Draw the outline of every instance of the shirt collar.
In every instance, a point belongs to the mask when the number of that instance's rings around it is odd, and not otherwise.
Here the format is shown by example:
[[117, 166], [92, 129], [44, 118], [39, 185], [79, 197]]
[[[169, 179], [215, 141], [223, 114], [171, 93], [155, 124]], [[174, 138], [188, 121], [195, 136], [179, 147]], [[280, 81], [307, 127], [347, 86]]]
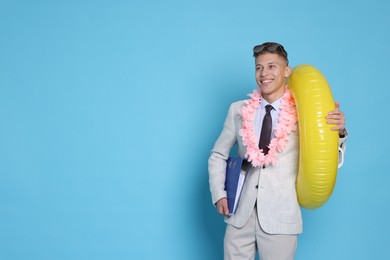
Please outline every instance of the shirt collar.
[[269, 104], [272, 105], [272, 106], [275, 110], [276, 111], [278, 112], [279, 111], [279, 107], [282, 100], [282, 97], [272, 103], [267, 102], [265, 99], [261, 99], [261, 108], [264, 109], [265, 109], [265, 106]]

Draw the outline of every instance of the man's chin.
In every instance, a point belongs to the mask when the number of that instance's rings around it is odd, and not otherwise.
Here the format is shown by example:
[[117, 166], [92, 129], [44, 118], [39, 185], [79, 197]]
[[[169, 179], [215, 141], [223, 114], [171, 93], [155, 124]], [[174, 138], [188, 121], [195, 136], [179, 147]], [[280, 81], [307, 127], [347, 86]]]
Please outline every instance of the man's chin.
[[268, 85], [262, 85], [261, 84], [260, 89], [263, 93], [266, 93], [271, 92], [272, 88], [272, 86]]

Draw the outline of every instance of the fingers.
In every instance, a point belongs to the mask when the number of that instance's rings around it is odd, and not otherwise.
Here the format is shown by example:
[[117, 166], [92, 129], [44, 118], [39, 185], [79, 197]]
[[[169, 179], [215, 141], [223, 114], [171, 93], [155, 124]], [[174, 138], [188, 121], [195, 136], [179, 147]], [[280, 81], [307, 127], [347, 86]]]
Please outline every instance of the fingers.
[[330, 111], [326, 117], [326, 123], [330, 125], [336, 125], [332, 127], [331, 130], [338, 131], [341, 133], [344, 131], [345, 127], [346, 120], [343, 112], [339, 110], [340, 104], [337, 102], [335, 102], [336, 109], [332, 111]]
[[337, 115], [341, 113], [342, 115], [343, 113], [339, 110], [340, 106], [339, 102], [335, 102], [335, 109], [329, 112], [328, 115], [328, 116], [331, 115]]
[[229, 212], [227, 200], [226, 198], [224, 198], [220, 199], [217, 203], [217, 210], [218, 214], [228, 216], [229, 214]]
[[228, 216], [229, 214], [229, 210], [227, 205], [225, 206], [224, 204], [223, 209], [222, 211], [224, 212], [220, 215]]
[[340, 133], [344, 131], [345, 125], [345, 117], [343, 116], [338, 116], [340, 117], [334, 116], [328, 116], [326, 120], [326, 123], [330, 125], [335, 125], [331, 127], [331, 130], [338, 131], [336, 130], [340, 131]]
[[229, 211], [227, 203], [226, 206], [224, 208], [224, 215], [227, 216], [229, 215]]
[[344, 125], [346, 120], [344, 115], [341, 111], [340, 113], [334, 114], [328, 114], [326, 117], [326, 122], [329, 124], [333, 124], [340, 125], [340, 124]]
[[218, 214], [220, 215], [224, 215], [224, 210], [223, 205], [219, 205], [221, 206], [218, 206], [217, 211], [218, 209]]
[[344, 131], [345, 127], [341, 126], [337, 126], [335, 127], [331, 127], [331, 130], [334, 131], [339, 131], [339, 132], [341, 135]]

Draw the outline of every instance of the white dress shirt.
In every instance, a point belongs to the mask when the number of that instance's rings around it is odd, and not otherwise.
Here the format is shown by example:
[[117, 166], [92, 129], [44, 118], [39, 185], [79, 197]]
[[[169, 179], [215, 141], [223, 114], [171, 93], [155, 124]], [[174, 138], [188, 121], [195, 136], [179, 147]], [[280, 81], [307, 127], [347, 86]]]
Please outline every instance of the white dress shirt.
[[279, 106], [281, 102], [282, 98], [282, 97], [270, 104], [265, 99], [261, 99], [261, 106], [258, 107], [255, 114], [255, 131], [257, 138], [257, 142], [259, 142], [261, 131], [264, 115], [265, 117], [266, 111], [265, 106], [269, 104], [274, 108], [271, 111], [272, 124], [271, 139], [274, 137], [274, 130], [278, 122], [279, 115], [280, 111]]

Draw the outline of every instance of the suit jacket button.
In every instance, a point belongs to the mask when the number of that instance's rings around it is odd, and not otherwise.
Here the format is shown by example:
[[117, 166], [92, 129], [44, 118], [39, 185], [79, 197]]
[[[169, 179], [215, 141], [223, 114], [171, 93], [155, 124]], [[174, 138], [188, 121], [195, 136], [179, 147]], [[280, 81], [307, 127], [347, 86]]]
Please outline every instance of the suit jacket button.
[[256, 185], [255, 188], [258, 189], [258, 185]]
[[267, 167], [264, 165], [263, 164], [262, 169], [265, 169]]

